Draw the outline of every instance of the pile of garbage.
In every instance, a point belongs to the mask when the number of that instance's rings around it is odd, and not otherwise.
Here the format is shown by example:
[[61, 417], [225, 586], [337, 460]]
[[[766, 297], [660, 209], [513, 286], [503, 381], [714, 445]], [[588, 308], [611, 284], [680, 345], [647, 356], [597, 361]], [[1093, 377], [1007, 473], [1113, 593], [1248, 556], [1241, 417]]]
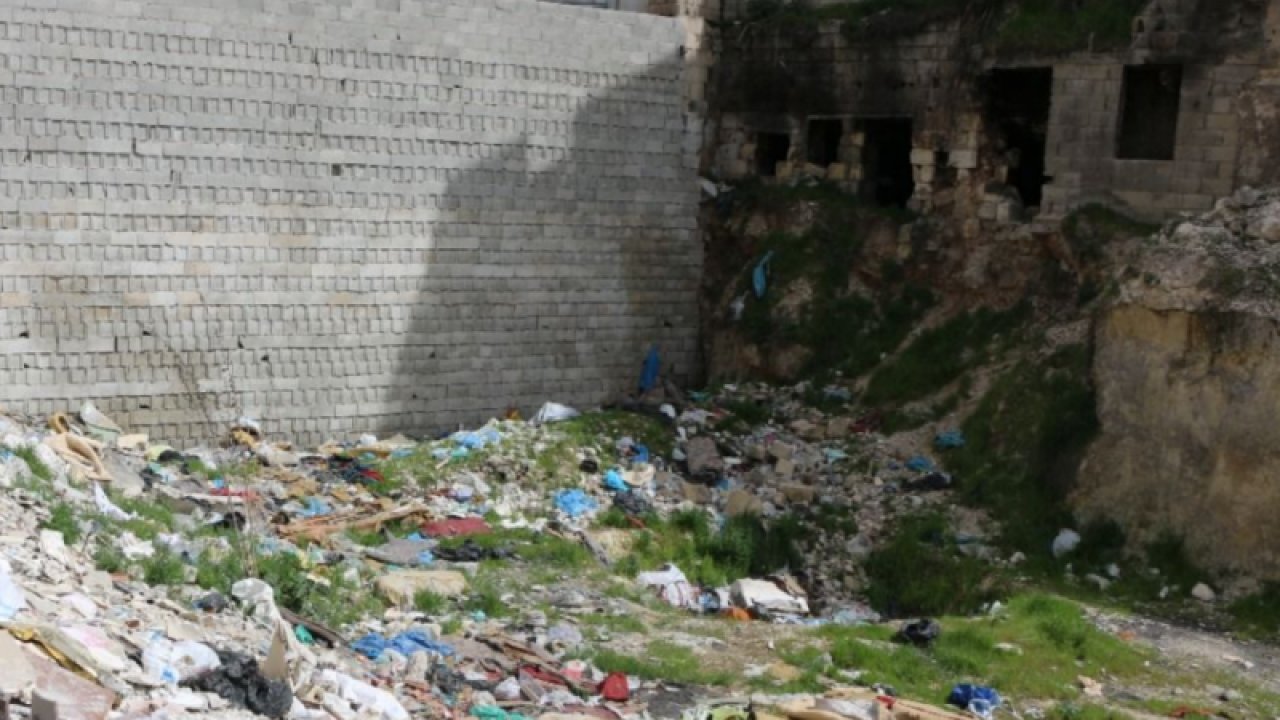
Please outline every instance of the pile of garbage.
[[[447, 628], [431, 601], [466, 596], [479, 563], [513, 557], [513, 548], [485, 541], [495, 531], [523, 530], [585, 546], [606, 566], [617, 558], [596, 520], [618, 513], [636, 529], [676, 512], [701, 511], [717, 526], [738, 516], [796, 516], [821, 528], [799, 566], [714, 587], [697, 587], [674, 565], [640, 573], [635, 581], [674, 607], [779, 622], [875, 622], [879, 616], [858, 601], [858, 563], [893, 516], [933, 502], [930, 491], [951, 486], [931, 458], [888, 445], [874, 433], [879, 419], [820, 412], [801, 400], [807, 388], [726, 387], [714, 395], [679, 396], [664, 387], [628, 409], [665, 427], [662, 450], [630, 435], [577, 441], [556, 429], [579, 412], [550, 402], [530, 421], [509, 417], [425, 441], [367, 436], [306, 451], [276, 440], [253, 418], [240, 418], [214, 446], [178, 449], [127, 431], [91, 404], [48, 418], [0, 416], [0, 650], [9, 669], [0, 689], [22, 706], [56, 706], [61, 717], [174, 717], [190, 713], [303, 718], [470, 716], [494, 720], [559, 714], [612, 718], [644, 714], [634, 695], [641, 682], [569, 657], [583, 640], [577, 626], [528, 613], [515, 620], [497, 620], [476, 609]], [[338, 586], [372, 588], [382, 602], [363, 616], [354, 607], [338, 628], [290, 608], [335, 597]], [[269, 583], [266, 566], [286, 561], [298, 573]], [[172, 515], [171, 528], [148, 525], [143, 516], [157, 507]], [[964, 443], [954, 432], [934, 439], [937, 453]], [[744, 404], [759, 408], [758, 423], [741, 422]], [[846, 390], [826, 390], [847, 403]]]

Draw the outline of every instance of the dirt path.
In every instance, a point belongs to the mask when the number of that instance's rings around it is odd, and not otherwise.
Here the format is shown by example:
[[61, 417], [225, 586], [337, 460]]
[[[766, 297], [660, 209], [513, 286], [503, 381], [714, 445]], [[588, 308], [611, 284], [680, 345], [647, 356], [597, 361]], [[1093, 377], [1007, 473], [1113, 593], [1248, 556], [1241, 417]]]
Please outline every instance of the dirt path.
[[1243, 676], [1269, 692], [1280, 693], [1280, 647], [1236, 639], [1225, 635], [1182, 627], [1147, 617], [1129, 616], [1091, 608], [1088, 613], [1100, 628], [1113, 634], [1131, 633], [1135, 639], [1152, 646], [1168, 659], [1178, 664], [1198, 668], [1214, 669]]

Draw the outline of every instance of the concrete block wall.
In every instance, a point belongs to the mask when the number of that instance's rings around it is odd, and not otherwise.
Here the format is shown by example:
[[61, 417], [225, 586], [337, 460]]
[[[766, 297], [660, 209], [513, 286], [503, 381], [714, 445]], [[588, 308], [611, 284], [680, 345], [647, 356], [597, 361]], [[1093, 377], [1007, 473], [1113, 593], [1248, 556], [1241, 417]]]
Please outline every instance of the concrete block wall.
[[1085, 60], [1056, 64], [1046, 163], [1052, 183], [1045, 188], [1045, 208], [1049, 216], [1060, 217], [1082, 203], [1102, 199], [1118, 200], [1134, 212], [1153, 219], [1210, 209], [1218, 198], [1229, 195], [1236, 187], [1237, 158], [1242, 130], [1236, 104], [1243, 90], [1259, 73], [1257, 62], [1228, 62], [1212, 66], [1188, 64], [1183, 69], [1174, 157], [1167, 161], [1116, 158], [1122, 98], [1124, 65], [1112, 59], [1107, 61]]
[[546, 399], [586, 406], [632, 388], [646, 347], [655, 342], [678, 376], [696, 372], [697, 290], [702, 255], [696, 233], [698, 123], [686, 113], [678, 20], [524, 0], [13, 0], [0, 13], [0, 406], [41, 415], [92, 400], [126, 427], [177, 443], [214, 439], [240, 414], [255, 416], [275, 436], [310, 442], [368, 431], [430, 431], [481, 421], [511, 405], [529, 412]]

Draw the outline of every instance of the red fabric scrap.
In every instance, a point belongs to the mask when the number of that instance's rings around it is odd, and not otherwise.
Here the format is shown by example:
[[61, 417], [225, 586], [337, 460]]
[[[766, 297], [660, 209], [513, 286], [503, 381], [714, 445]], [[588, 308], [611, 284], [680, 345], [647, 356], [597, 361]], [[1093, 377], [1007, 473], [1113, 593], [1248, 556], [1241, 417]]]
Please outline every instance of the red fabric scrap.
[[617, 672], [613, 672], [606, 677], [599, 686], [598, 691], [605, 700], [617, 702], [626, 702], [629, 698], [629, 686], [627, 678], [624, 674]]
[[493, 529], [480, 517], [467, 517], [465, 518], [450, 518], [425, 524], [420, 528], [423, 534], [430, 537], [453, 537], [482, 534], [489, 534]]

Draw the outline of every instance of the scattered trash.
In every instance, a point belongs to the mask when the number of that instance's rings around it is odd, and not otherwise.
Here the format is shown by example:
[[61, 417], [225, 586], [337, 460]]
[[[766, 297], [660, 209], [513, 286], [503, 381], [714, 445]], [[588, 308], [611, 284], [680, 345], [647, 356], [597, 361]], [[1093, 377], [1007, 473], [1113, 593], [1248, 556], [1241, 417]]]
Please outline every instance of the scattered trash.
[[952, 690], [948, 697], [947, 704], [964, 709], [978, 717], [988, 720], [992, 717], [994, 710], [1001, 705], [1001, 698], [995, 690], [989, 687], [966, 684], [958, 684]]
[[950, 430], [937, 433], [934, 442], [935, 447], [941, 450], [962, 448], [965, 444], [965, 437], [962, 431], [958, 430]]
[[557, 508], [571, 518], [578, 518], [593, 512], [598, 508], [598, 504], [581, 489], [575, 488], [557, 491], [554, 502]]
[[533, 424], [538, 425], [560, 422], [578, 417], [582, 414], [571, 407], [552, 402], [548, 402], [543, 404], [532, 420]]
[[896, 637], [903, 642], [919, 647], [931, 647], [937, 640], [941, 633], [941, 627], [937, 622], [931, 619], [925, 618], [904, 625]]
[[173, 642], [158, 632], [152, 634], [142, 654], [144, 669], [154, 678], [170, 684], [175, 684], [217, 668], [221, 665], [218, 653], [208, 646], [201, 643], [190, 641]]
[[688, 580], [682, 571], [674, 565], [668, 564], [662, 570], [640, 573], [637, 577], [637, 581], [643, 586], [656, 589], [659, 596], [669, 605], [674, 607], [692, 610], [700, 609], [699, 592]]
[[218, 649], [215, 657], [221, 662], [217, 669], [202, 673], [184, 682], [184, 686], [207, 692], [211, 692], [236, 705], [266, 717], [279, 718], [287, 714], [293, 702], [293, 694], [287, 681], [270, 679], [264, 676], [257, 661], [243, 654], [227, 650]]
[[907, 460], [906, 467], [913, 472], [926, 473], [934, 471], [936, 467], [932, 460], [922, 455], [916, 455]]

